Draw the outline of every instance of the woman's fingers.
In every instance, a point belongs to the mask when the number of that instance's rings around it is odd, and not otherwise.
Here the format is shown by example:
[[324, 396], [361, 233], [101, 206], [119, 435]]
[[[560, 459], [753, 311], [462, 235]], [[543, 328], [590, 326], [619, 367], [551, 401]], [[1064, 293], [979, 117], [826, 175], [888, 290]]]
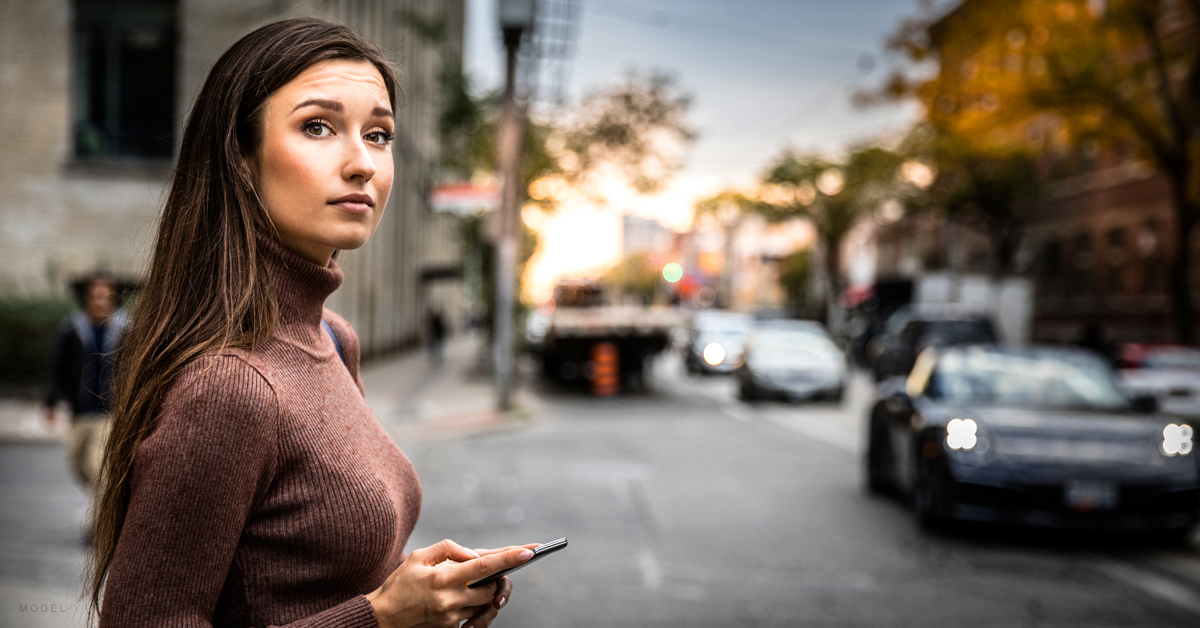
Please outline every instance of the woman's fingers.
[[533, 556], [533, 552], [527, 548], [518, 548], [510, 550], [487, 555], [461, 564], [449, 566], [459, 581], [465, 583], [486, 577], [496, 572], [523, 564]]
[[446, 539], [434, 545], [415, 551], [412, 555], [417, 556], [423, 564], [430, 566], [436, 565], [448, 560], [462, 563], [479, 558], [479, 554], [463, 547], [451, 540]]
[[519, 549], [523, 548], [533, 550], [541, 544], [534, 543], [532, 544], [518, 545], [499, 548], [483, 549], [476, 548], [474, 551], [481, 556], [482, 556], [509, 551], [515, 549]]
[[512, 580], [506, 576], [499, 579], [497, 588], [492, 600], [492, 607], [497, 611], [505, 606], [510, 599], [513, 586]]
[[487, 628], [497, 616], [499, 610], [491, 604], [486, 604], [477, 608], [476, 611], [465, 624], [461, 628]]
[[509, 601], [513, 587], [513, 582], [507, 577], [502, 577], [497, 582], [497, 588], [490, 604], [480, 608], [479, 612], [466, 623], [462, 628], [487, 628], [496, 617], [500, 611]]

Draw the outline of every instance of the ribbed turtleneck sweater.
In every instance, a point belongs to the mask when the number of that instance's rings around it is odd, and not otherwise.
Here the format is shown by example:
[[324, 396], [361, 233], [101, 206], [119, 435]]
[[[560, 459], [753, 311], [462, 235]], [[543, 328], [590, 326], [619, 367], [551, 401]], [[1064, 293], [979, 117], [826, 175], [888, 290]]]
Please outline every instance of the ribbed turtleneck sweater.
[[[404, 559], [403, 549], [418, 519], [422, 491], [411, 463], [373, 415], [365, 401], [359, 374], [359, 341], [348, 322], [322, 305], [344, 278], [335, 260], [324, 268], [301, 257], [260, 232], [258, 242], [279, 307], [279, 322], [271, 339], [253, 352], [233, 349], [202, 356], [184, 368], [166, 395], [155, 428], [136, 450], [130, 502], [108, 577], [100, 614], [100, 628], [236, 626], [263, 626], [362, 628], [378, 626], [365, 594], [379, 587]], [[340, 338], [345, 364], [319, 322], [327, 320]]]

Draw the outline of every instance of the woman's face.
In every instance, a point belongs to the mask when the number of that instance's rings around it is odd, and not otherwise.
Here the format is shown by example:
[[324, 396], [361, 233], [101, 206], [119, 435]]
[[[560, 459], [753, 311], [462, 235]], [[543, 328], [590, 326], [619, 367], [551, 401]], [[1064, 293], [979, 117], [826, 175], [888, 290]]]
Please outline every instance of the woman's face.
[[387, 201], [393, 178], [393, 158], [390, 146], [395, 124], [387, 88], [378, 70], [367, 61], [333, 60], [311, 66], [268, 98], [263, 114], [261, 147], [249, 160], [257, 190], [284, 246], [312, 261], [326, 267], [334, 250], [360, 248], [376, 229]]

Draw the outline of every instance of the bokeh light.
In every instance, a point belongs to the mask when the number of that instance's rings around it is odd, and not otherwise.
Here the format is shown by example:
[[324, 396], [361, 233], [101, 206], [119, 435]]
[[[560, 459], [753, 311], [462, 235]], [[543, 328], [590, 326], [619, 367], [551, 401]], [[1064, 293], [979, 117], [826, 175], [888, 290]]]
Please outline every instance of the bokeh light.
[[706, 363], [713, 366], [718, 365], [725, 361], [726, 352], [723, 346], [718, 343], [710, 343], [703, 349], [703, 357]]
[[976, 445], [977, 439], [976, 435], [977, 429], [976, 423], [971, 419], [956, 419], [951, 420], [947, 425], [947, 445], [953, 450], [967, 450], [971, 449]]
[[683, 277], [683, 269], [678, 263], [672, 262], [664, 265], [662, 272], [663, 278], [670, 283], [676, 283]]

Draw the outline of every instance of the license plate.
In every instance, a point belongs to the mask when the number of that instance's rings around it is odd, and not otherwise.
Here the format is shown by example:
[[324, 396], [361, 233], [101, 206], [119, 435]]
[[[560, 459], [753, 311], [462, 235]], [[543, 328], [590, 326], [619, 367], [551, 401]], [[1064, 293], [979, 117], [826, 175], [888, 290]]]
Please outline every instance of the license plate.
[[1089, 512], [1099, 510], [1112, 510], [1117, 506], [1118, 498], [1118, 488], [1116, 482], [1096, 481], [1067, 481], [1064, 487], [1064, 500], [1066, 507], [1081, 512]]

